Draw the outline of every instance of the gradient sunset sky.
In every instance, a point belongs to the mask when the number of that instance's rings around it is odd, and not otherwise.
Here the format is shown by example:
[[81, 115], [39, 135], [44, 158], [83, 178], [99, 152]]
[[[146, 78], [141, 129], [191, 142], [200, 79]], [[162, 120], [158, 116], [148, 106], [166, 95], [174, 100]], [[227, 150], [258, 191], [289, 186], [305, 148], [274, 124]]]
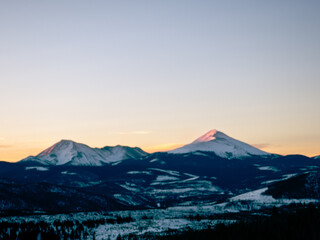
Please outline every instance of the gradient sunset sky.
[[96, 1], [68, 0], [42, 1], [0, 1], [0, 160], [16, 161], [39, 152], [62, 139], [69, 139], [96, 147], [120, 145], [138, 146], [149, 152], [168, 149], [188, 143], [212, 129], [217, 129], [232, 137], [258, 147], [265, 151], [282, 154], [302, 154], [310, 156], [320, 155], [320, 0], [218, 1], [159, 0], [151, 1]]

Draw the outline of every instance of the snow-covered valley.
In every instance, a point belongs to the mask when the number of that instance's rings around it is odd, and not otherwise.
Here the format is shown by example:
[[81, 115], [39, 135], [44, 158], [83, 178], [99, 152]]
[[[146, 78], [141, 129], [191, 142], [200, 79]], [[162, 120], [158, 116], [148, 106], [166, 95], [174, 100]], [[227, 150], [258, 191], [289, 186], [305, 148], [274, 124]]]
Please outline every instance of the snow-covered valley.
[[313, 203], [318, 204], [319, 200], [311, 199], [275, 199], [269, 196], [262, 195], [266, 188], [238, 195], [223, 203], [214, 203], [206, 205], [188, 206], [172, 207], [164, 209], [155, 209], [122, 211], [96, 212], [84, 212], [65, 214], [57, 214], [51, 215], [41, 214], [25, 216], [21, 216], [1, 217], [0, 224], [21, 224], [33, 223], [36, 225], [42, 223], [46, 223], [58, 233], [61, 229], [60, 225], [71, 225], [70, 234], [81, 229], [79, 232], [80, 239], [95, 239], [99, 240], [108, 239], [117, 239], [120, 235], [124, 240], [129, 236], [143, 236], [151, 235], [156, 236], [164, 236], [171, 231], [177, 231], [181, 232], [192, 229], [197, 230], [212, 228], [217, 224], [230, 224], [242, 220], [241, 216], [247, 217], [251, 215], [263, 215], [270, 211], [274, 206], [279, 207], [287, 206], [290, 204], [304, 204]]

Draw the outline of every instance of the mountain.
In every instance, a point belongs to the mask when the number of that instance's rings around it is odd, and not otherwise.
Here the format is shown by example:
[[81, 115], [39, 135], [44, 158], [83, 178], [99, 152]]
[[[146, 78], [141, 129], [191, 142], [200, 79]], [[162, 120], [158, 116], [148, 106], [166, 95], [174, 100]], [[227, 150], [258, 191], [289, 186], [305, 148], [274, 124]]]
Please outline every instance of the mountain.
[[315, 159], [319, 159], [320, 161], [320, 155], [313, 157]]
[[[86, 145], [67, 140], [63, 140], [46, 149], [36, 156], [31, 156], [17, 163], [0, 162], [0, 204], [0, 211], [19, 209], [50, 211], [54, 210], [63, 211], [79, 209], [82, 211], [131, 209], [202, 205], [217, 202], [223, 202], [237, 195], [261, 189], [265, 189], [272, 184], [279, 182], [270, 194], [275, 197], [282, 196], [285, 192], [287, 198], [296, 198], [313, 197], [319, 192], [313, 189], [318, 187], [317, 174], [299, 178], [282, 185], [279, 183], [293, 177], [320, 171], [320, 160], [300, 155], [292, 155], [284, 156], [269, 154], [230, 137], [219, 131], [213, 130], [197, 139], [192, 143], [171, 152], [160, 152], [148, 154], [140, 149], [120, 146], [99, 148], [91, 148]], [[70, 199], [75, 199], [74, 203], [70, 205]], [[38, 202], [36, 195], [42, 195]], [[245, 157], [243, 161], [238, 160]]]
[[[261, 189], [267, 189], [270, 185], [280, 183], [270, 188], [270, 193], [275, 199], [283, 195], [290, 198], [318, 197], [319, 176], [315, 173], [320, 171], [320, 163], [319, 159], [298, 155], [292, 155], [284, 156], [266, 153], [245, 143], [232, 138], [223, 133], [216, 130], [212, 130], [188, 145], [169, 152], [159, 152], [148, 154], [139, 149], [121, 146], [97, 148], [92, 148], [86, 145], [67, 140], [62, 140], [35, 156], [31, 156], [17, 163], [0, 162], [0, 193], [0, 211], [5, 210], [23, 209], [47, 211], [57, 210], [61, 211], [78, 209], [82, 211], [131, 209], [202, 205], [226, 201], [237, 195]], [[42, 195], [41, 199], [36, 202], [36, 195]], [[74, 203], [70, 205], [70, 199], [75, 199]], [[294, 177], [299, 178], [285, 182]]]
[[265, 152], [238, 140], [234, 139], [219, 131], [215, 130], [211, 130], [191, 143], [184, 146], [168, 152], [178, 154], [194, 152], [198, 151], [209, 152], [213, 152], [217, 155], [224, 158], [238, 158], [254, 156], [267, 156], [272, 154]]
[[106, 164], [114, 164], [125, 159], [134, 158], [140, 158], [148, 154], [139, 148], [132, 148], [118, 145], [114, 147], [92, 148], [84, 144], [79, 143], [69, 140], [61, 140], [61, 141], [44, 150], [36, 156], [30, 156], [20, 161], [21, 162], [37, 162], [46, 165], [66, 165], [89, 166], [100, 166]]

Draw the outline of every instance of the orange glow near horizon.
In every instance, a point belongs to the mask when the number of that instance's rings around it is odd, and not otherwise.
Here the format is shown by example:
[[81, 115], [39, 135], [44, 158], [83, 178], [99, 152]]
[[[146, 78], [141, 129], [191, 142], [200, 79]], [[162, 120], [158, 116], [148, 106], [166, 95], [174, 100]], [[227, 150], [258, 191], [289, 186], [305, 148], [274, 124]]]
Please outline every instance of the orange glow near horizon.
[[186, 144], [171, 143], [173, 144], [164, 144], [153, 146], [146, 147], [142, 147], [143, 150], [149, 153], [160, 152], [173, 150], [173, 149], [181, 147]]
[[21, 149], [13, 148], [12, 146], [12, 148], [4, 150], [5, 149], [0, 149], [0, 161], [15, 162], [16, 162], [25, 158], [29, 156], [33, 155], [33, 156], [38, 154], [44, 149], [39, 148], [35, 148]]
[[[6, 146], [2, 145], [3, 146], [0, 150], [0, 161], [16, 162], [29, 156], [34, 156], [38, 154], [42, 151], [51, 146], [52, 145], [46, 146], [42, 143], [41, 146], [28, 146], [24, 148], [20, 146], [19, 147], [13, 146], [15, 145], [10, 146]], [[272, 153], [283, 155], [297, 154], [312, 157], [316, 156], [320, 154], [320, 152], [316, 150], [317, 148], [313, 146], [295, 146], [289, 145], [285, 147], [278, 145], [280, 146], [275, 146], [257, 147], [260, 149], [267, 152]], [[144, 151], [150, 153], [168, 151], [181, 147], [187, 143], [183, 144], [173, 143], [163, 144], [151, 146], [141, 147]], [[92, 145], [91, 147], [97, 147]]]
[[277, 147], [271, 147], [261, 148], [261, 150], [271, 153], [283, 155], [303, 155], [308, 157], [312, 157], [320, 155], [320, 151], [315, 151], [315, 148], [311, 147], [294, 147], [292, 146], [284, 148], [285, 147], [279, 147], [275, 146]]

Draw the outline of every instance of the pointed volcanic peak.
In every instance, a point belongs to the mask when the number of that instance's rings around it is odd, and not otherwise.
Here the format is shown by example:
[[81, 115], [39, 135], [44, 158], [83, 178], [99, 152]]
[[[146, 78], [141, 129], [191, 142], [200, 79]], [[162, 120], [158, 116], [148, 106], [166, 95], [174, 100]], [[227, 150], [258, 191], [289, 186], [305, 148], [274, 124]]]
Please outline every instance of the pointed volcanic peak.
[[191, 143], [184, 146], [168, 152], [178, 154], [194, 152], [199, 151], [213, 152], [217, 155], [224, 158], [240, 158], [254, 156], [266, 156], [271, 154], [258, 149], [250, 145], [240, 141], [232, 138], [221, 132], [214, 129], [208, 132]]
[[36, 162], [47, 165], [67, 165], [90, 166], [100, 166], [106, 164], [113, 164], [122, 160], [130, 158], [139, 158], [148, 154], [139, 148], [132, 148], [120, 145], [113, 147], [96, 148], [92, 148], [84, 144], [79, 143], [69, 140], [62, 140], [57, 143], [46, 149], [40, 153], [36, 156], [30, 156], [20, 161], [23, 162]]

